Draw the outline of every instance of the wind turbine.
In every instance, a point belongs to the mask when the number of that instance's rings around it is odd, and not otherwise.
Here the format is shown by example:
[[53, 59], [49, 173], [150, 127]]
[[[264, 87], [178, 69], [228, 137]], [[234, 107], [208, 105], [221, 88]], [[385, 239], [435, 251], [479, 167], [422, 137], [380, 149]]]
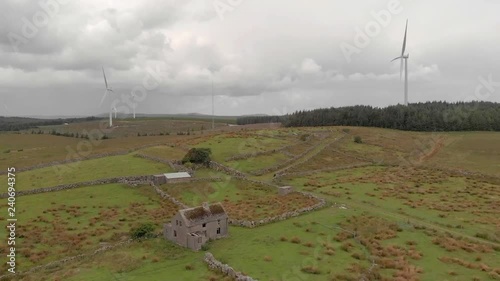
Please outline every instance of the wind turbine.
[[134, 103], [132, 104], [133, 112], [133, 119], [137, 118], [136, 117], [135, 108], [136, 110], [136, 104]]
[[117, 111], [116, 107], [111, 108], [113, 109], [114, 113], [114, 117], [116, 120], [117, 116]]
[[408, 63], [409, 53], [405, 54], [406, 49], [407, 33], [408, 21], [407, 19], [406, 24], [404, 38], [401, 56], [394, 58], [391, 62], [396, 60], [401, 59], [400, 74], [400, 79], [402, 78], [403, 68], [403, 63], [404, 65], [405, 78], [404, 91], [404, 105], [407, 106], [408, 104]]
[[[108, 92], [114, 92], [110, 86], [109, 88], [107, 81], [105, 73], [103, 66], [102, 68], [103, 76], [105, 84], [106, 89], [105, 90], [104, 94], [101, 100], [100, 105], [101, 106], [105, 99], [108, 94]], [[110, 111], [109, 116], [109, 127], [112, 127], [112, 113], [113, 107]], [[115, 110], [115, 119], [116, 117], [116, 108]]]
[[212, 81], [212, 129], [213, 131], [215, 127], [214, 124], [214, 92], [213, 81], [213, 77], [211, 83]]

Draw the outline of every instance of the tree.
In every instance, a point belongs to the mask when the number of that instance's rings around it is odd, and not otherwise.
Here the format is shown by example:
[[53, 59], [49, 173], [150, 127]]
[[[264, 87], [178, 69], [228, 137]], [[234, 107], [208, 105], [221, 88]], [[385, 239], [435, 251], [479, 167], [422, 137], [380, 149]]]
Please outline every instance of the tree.
[[191, 148], [182, 160], [183, 165], [184, 164], [189, 162], [190, 163], [201, 164], [208, 165], [211, 160], [211, 149], [209, 148]]

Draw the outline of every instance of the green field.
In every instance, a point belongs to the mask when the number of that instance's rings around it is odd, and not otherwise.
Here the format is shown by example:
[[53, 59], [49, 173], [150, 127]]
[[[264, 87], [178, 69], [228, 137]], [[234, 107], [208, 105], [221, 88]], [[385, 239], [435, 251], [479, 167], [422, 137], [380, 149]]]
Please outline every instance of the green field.
[[[114, 135], [93, 148], [90, 154], [121, 152], [126, 154], [15, 173], [17, 191], [120, 176], [147, 175], [172, 171], [167, 165], [133, 156], [135, 152], [170, 160], [180, 160], [191, 147], [209, 147], [212, 151], [212, 159], [242, 172], [249, 173], [278, 165], [298, 156], [293, 162], [259, 176], [248, 177], [280, 185], [291, 185], [297, 190], [312, 193], [327, 200], [328, 207], [296, 217], [254, 228], [230, 227], [230, 237], [208, 243], [208, 249], [217, 259], [259, 280], [291, 281], [372, 280], [500, 280], [500, 180], [498, 176], [500, 153], [500, 133], [490, 132], [427, 133], [356, 127], [281, 128], [267, 124], [228, 127], [221, 123], [215, 131], [206, 130], [207, 121], [153, 119], [121, 120]], [[119, 184], [110, 184], [18, 197], [16, 202], [18, 267], [21, 271], [69, 256], [89, 253], [102, 246], [128, 240], [132, 228], [146, 222], [154, 223], [157, 232], [179, 210], [176, 205], [159, 197], [150, 186], [131, 187]], [[208, 269], [203, 261], [204, 251], [194, 252], [172, 244], [161, 237], [132, 242], [93, 257], [71, 262], [11, 280], [213, 280], [231, 280]], [[257, 220], [314, 205], [316, 201], [297, 193], [279, 197], [276, 188], [238, 179], [205, 167], [194, 171], [195, 178], [220, 177], [221, 181], [166, 184], [159, 187], [188, 206], [196, 206], [206, 202], [221, 202], [232, 219]], [[75, 148], [82, 139], [42, 135], [0, 133], [0, 163], [19, 168], [66, 159], [68, 146]], [[137, 132], [151, 134], [187, 130], [192, 125], [194, 135], [136, 136]], [[93, 129], [92, 122], [69, 125], [66, 129], [77, 131]], [[249, 154], [267, 152], [289, 146], [282, 151], [255, 156]], [[6, 220], [7, 199], [0, 203]], [[244, 159], [232, 160], [227, 158], [244, 155]], [[6, 237], [8, 229], [2, 228], [0, 235]], [[353, 142], [355, 136], [361, 137], [362, 143]], [[0, 175], [0, 181], [7, 181], [7, 175]], [[345, 168], [357, 164], [365, 165], [357, 168]]]
[[[18, 197], [16, 201], [18, 225], [17, 230], [19, 257], [19, 267], [24, 270], [36, 264], [41, 264], [67, 256], [75, 255], [79, 253], [98, 248], [100, 242], [114, 242], [127, 239], [130, 228], [137, 225], [142, 221], [149, 221], [155, 223], [159, 230], [163, 222], [175, 213], [176, 206], [169, 202], [160, 200], [149, 186], [133, 188], [119, 184], [104, 185], [79, 188], [63, 191]], [[7, 228], [1, 228], [0, 236], [6, 237]], [[2, 209], [6, 208], [7, 204], [2, 204]], [[4, 247], [1, 254], [5, 253], [6, 249]]]
[[162, 189], [188, 206], [198, 206], [205, 202], [215, 203], [222, 202], [230, 217], [235, 219], [256, 220], [313, 205], [318, 201], [303, 196], [299, 194], [290, 194], [286, 196], [278, 196], [276, 188], [259, 185], [226, 177], [224, 181], [218, 182], [208, 182], [188, 183], [166, 184], [161, 186]]
[[278, 148], [288, 144], [288, 141], [284, 140], [259, 136], [249, 136], [241, 135], [243, 136], [222, 135], [211, 138], [211, 139], [197, 144], [196, 147], [209, 147], [212, 151], [214, 160], [220, 162], [226, 161], [226, 158], [239, 154], [262, 152]]
[[[146, 175], [150, 175], [158, 173], [164, 173], [173, 171], [168, 165], [137, 157], [130, 154], [126, 155], [113, 156], [95, 159], [80, 161], [22, 172], [16, 174], [16, 187], [18, 191], [74, 183], [123, 176]], [[6, 182], [7, 180], [7, 175], [1, 175], [0, 180]]]

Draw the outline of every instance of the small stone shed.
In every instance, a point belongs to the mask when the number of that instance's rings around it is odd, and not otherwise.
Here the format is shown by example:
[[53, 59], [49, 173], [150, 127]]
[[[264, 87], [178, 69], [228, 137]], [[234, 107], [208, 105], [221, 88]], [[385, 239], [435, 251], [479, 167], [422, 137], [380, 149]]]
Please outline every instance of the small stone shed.
[[186, 182], [187, 182], [191, 179], [191, 175], [189, 173], [185, 172], [177, 172], [175, 173], [168, 173], [156, 175], [153, 176], [153, 180], [155, 184], [155, 185], [159, 185], [167, 183]]
[[294, 190], [292, 186], [283, 186], [278, 188], [278, 194], [282, 196], [289, 194], [293, 192], [294, 192]]

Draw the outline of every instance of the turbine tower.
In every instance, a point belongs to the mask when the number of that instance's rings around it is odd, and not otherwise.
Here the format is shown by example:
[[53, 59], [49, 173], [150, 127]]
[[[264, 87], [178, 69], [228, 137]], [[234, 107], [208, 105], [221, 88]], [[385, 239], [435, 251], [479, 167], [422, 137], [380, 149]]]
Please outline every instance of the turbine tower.
[[214, 92], [213, 81], [213, 77], [212, 79], [212, 129], [213, 131], [215, 127], [214, 124]]
[[[109, 88], [107, 81], [105, 73], [103, 66], [102, 68], [103, 76], [105, 84], [106, 89], [105, 90], [104, 94], [101, 100], [100, 105], [101, 106], [105, 99], [108, 94], [108, 92], [114, 92], [110, 86]], [[109, 127], [112, 127], [112, 114], [113, 108], [111, 108], [109, 114]], [[116, 117], [116, 110], [115, 112], [115, 119]]]
[[402, 49], [401, 56], [397, 57], [392, 60], [393, 61], [400, 59], [401, 59], [400, 74], [400, 79], [402, 78], [403, 68], [403, 63], [404, 65], [405, 78], [404, 91], [404, 105], [407, 106], [408, 104], [408, 63], [409, 53], [405, 54], [406, 49], [407, 33], [408, 21], [407, 19], [406, 24], [405, 31]]

